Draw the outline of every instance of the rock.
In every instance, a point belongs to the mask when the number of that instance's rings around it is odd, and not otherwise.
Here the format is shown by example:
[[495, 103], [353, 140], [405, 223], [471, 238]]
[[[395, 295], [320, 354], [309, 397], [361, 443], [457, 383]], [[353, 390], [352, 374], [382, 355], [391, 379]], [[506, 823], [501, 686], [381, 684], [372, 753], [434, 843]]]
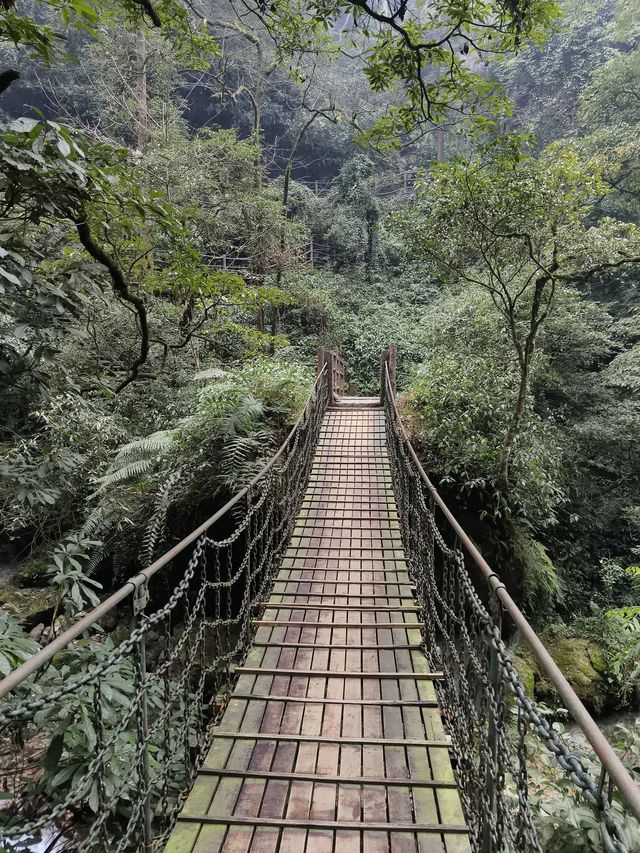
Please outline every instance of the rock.
[[98, 621], [105, 632], [109, 633], [117, 629], [118, 623], [118, 614], [116, 609], [109, 611]]
[[21, 588], [10, 586], [0, 592], [0, 605], [11, 615], [23, 622], [33, 625], [39, 621], [41, 616], [54, 608], [58, 600], [56, 591], [50, 587], [38, 588]]
[[[555, 637], [544, 633], [540, 638], [578, 696], [586, 706], [597, 713], [614, 706], [616, 702], [615, 692], [607, 676], [608, 666], [605, 655], [601, 647], [593, 641], [577, 637]], [[528, 694], [531, 684], [531, 676], [533, 676], [533, 694], [535, 699], [550, 705], [563, 705], [551, 682], [541, 669], [535, 657], [529, 649], [521, 649], [518, 655], [514, 655], [514, 661]]]
[[45, 631], [45, 627], [44, 623], [40, 622], [29, 632], [29, 637], [37, 642], [40, 642], [42, 638]]
[[40, 555], [32, 555], [28, 560], [17, 566], [11, 576], [11, 584], [15, 587], [23, 588], [32, 587], [37, 587], [46, 581], [46, 576], [51, 566], [50, 556], [45, 553]]
[[535, 680], [536, 674], [534, 668], [528, 658], [521, 653], [512, 653], [511, 657], [515, 666], [528, 698], [534, 699], [535, 695]]
[[112, 641], [115, 647], [116, 647], [125, 642], [129, 638], [130, 632], [126, 630], [116, 630], [109, 633], [108, 636]]
[[590, 642], [587, 646], [587, 651], [592, 667], [600, 674], [605, 675], [608, 671], [608, 664], [604, 652], [596, 643]]

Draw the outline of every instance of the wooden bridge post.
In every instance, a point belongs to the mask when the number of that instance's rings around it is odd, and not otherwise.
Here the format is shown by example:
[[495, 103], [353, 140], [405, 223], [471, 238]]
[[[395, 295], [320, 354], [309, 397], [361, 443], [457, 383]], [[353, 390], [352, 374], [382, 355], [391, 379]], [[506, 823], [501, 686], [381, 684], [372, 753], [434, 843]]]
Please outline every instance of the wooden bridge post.
[[332, 401], [335, 395], [342, 395], [344, 392], [344, 383], [345, 377], [344, 362], [337, 352], [322, 347], [318, 347], [317, 352], [317, 374], [320, 374], [325, 364], [327, 365], [327, 372], [329, 388], [329, 400]]
[[335, 388], [334, 363], [335, 355], [332, 350], [322, 347], [318, 347], [317, 354], [317, 373], [319, 375], [326, 363], [327, 381], [328, 381], [329, 401], [332, 401]]
[[388, 366], [390, 385], [393, 397], [395, 397], [396, 391], [396, 376], [397, 348], [395, 344], [391, 344], [389, 348], [383, 351], [381, 355], [380, 380], [380, 398], [381, 404], [384, 404], [386, 389], [386, 375], [385, 366]]

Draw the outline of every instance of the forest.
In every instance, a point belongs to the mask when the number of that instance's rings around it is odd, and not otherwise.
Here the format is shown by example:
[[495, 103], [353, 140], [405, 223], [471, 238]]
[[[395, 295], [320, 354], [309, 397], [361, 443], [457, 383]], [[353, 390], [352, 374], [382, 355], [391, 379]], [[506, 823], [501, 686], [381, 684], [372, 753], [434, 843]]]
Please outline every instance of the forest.
[[[413, 15], [407, 0], [116, 0], [0, 0], [0, 675], [7, 675], [210, 516], [263, 467], [295, 422], [314, 382], [317, 347], [339, 350], [358, 395], [378, 395], [380, 350], [397, 344], [399, 406], [425, 468], [454, 513], [515, 598], [584, 703], [597, 718], [621, 721], [610, 736], [630, 770], [640, 773], [640, 504], [640, 11], [639, 0], [435, 2]], [[53, 802], [76, 769], [89, 763], [96, 740], [62, 703], [49, 708], [44, 722], [59, 759], [46, 767], [42, 790]], [[561, 726], [558, 696], [516, 637], [511, 651], [524, 685]], [[545, 851], [604, 851], [586, 830], [570, 842], [558, 832], [557, 813], [573, 811], [568, 793], [558, 790], [556, 817], [540, 814]], [[48, 668], [53, 681], [93, 667], [120, 629], [117, 618], [77, 654]]]

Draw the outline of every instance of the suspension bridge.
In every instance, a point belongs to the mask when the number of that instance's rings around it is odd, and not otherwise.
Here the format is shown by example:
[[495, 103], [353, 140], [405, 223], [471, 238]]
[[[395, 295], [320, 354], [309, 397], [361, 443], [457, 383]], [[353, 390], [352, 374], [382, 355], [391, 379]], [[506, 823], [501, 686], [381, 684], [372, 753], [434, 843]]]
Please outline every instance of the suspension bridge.
[[[532, 745], [546, 750], [577, 800], [592, 809], [602, 850], [632, 853], [640, 842], [640, 795], [638, 788], [502, 584], [454, 518], [424, 471], [403, 426], [395, 398], [395, 348], [382, 353], [380, 399], [346, 397], [344, 363], [334, 351], [319, 350], [317, 379], [305, 407], [282, 447], [258, 475], [205, 523], [0, 682], [1, 765], [10, 800], [0, 823], [0, 849], [191, 853], [222, 851], [377, 851], [446, 853], [542, 850], [527, 777]], [[524, 690], [503, 638], [518, 631], [593, 749], [596, 763], [572, 751]], [[130, 611], [118, 643], [102, 639], [101, 621]], [[81, 761], [65, 739], [78, 719], [88, 748]]]

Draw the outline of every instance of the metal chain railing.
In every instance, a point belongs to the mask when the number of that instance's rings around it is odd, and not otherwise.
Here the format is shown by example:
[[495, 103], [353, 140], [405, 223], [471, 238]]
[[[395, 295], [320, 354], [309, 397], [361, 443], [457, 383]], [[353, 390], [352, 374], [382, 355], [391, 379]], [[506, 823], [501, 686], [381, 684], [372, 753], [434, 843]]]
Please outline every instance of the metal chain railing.
[[[528, 738], [535, 737], [555, 757], [559, 766], [598, 816], [603, 848], [608, 853], [628, 853], [632, 850], [621, 820], [611, 801], [616, 786], [631, 813], [639, 816], [639, 793], [627, 772], [541, 644], [504, 587], [453, 518], [423, 470], [400, 419], [388, 368], [383, 361], [385, 413], [388, 451], [408, 566], [425, 619], [425, 650], [432, 669], [443, 671], [444, 678], [435, 684], [451, 738], [456, 777], [471, 836], [472, 849], [484, 853], [513, 850], [542, 852], [528, 793]], [[597, 750], [603, 766], [599, 779], [592, 776], [580, 755], [575, 754], [532, 701], [528, 698], [502, 637], [502, 616], [513, 618], [525, 640], [530, 642], [569, 710]], [[489, 606], [484, 605], [468, 571], [467, 560], [481, 569], [489, 585]], [[507, 720], [513, 712], [517, 720], [515, 736]]]
[[[323, 368], [301, 416], [283, 446], [260, 474], [201, 527], [24, 664], [0, 683], [0, 772], [12, 799], [0, 813], [0, 850], [56, 849], [101, 853], [162, 850], [209, 746], [211, 730], [233, 685], [235, 668], [249, 648], [257, 602], [264, 601], [290, 537], [307, 482], [323, 416], [329, 400], [329, 377]], [[126, 600], [131, 607], [127, 626], [108, 635], [99, 629], [107, 613], [121, 618]]]

